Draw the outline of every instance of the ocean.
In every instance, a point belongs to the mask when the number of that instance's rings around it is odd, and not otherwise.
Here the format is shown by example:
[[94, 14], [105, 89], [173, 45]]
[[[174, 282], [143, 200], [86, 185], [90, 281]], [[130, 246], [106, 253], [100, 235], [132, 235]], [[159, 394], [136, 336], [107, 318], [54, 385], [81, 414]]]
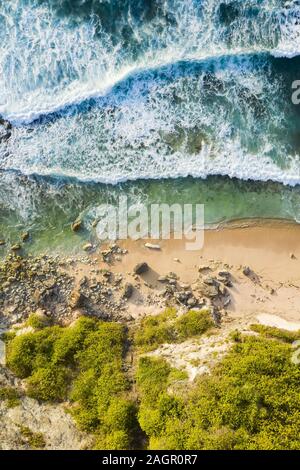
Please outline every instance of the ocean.
[[39, 249], [77, 246], [70, 236], [70, 223], [79, 217], [83, 220], [85, 229], [78, 239], [93, 237], [92, 224], [97, 214], [97, 207], [104, 202], [116, 203], [120, 194], [125, 195], [134, 203], [179, 202], [204, 204], [206, 225], [246, 218], [279, 218], [300, 221], [300, 106], [292, 102], [293, 82], [300, 79], [300, 0], [0, 0], [0, 116], [13, 124], [12, 135], [8, 141], [0, 143], [0, 237], [13, 242], [22, 229], [36, 234], [34, 246]]

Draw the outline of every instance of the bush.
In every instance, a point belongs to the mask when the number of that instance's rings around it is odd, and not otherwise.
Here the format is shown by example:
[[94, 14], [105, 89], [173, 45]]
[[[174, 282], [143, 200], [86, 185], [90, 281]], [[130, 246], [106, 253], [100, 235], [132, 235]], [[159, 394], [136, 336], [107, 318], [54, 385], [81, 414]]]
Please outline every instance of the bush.
[[46, 443], [43, 434], [39, 432], [33, 432], [29, 427], [23, 426], [19, 426], [20, 430], [20, 433], [22, 437], [29, 446], [33, 449], [43, 449], [46, 445]]
[[167, 309], [162, 313], [155, 316], [145, 317], [141, 322], [140, 328], [136, 331], [134, 339], [136, 345], [140, 347], [144, 351], [149, 351], [157, 348], [160, 344], [173, 342], [176, 341], [176, 331], [174, 325], [176, 317], [176, 311], [173, 309]]
[[184, 340], [191, 337], [201, 335], [214, 326], [211, 316], [209, 311], [204, 309], [199, 311], [190, 311], [186, 314], [177, 319], [176, 324], [176, 328], [180, 339]]
[[53, 365], [45, 368], [39, 368], [27, 379], [27, 395], [34, 399], [45, 401], [64, 401], [67, 397], [68, 385], [70, 377], [70, 373], [66, 367], [57, 367]]
[[[299, 449], [300, 443], [299, 433], [300, 419], [300, 397], [299, 392], [300, 368], [291, 361], [291, 347], [278, 340], [270, 340], [262, 338], [244, 336], [241, 342], [236, 343], [228, 354], [209, 376], [201, 376], [194, 385], [186, 391], [175, 394], [170, 392], [170, 367], [161, 360], [148, 359], [139, 364], [137, 372], [137, 381], [141, 402], [139, 414], [140, 427], [148, 434], [150, 449], [258, 449]], [[159, 383], [159, 374], [163, 379]]]
[[113, 431], [112, 433], [100, 435], [96, 440], [94, 448], [96, 450], [127, 450], [130, 446], [130, 440], [128, 434], [124, 431]]
[[12, 408], [19, 405], [20, 403], [20, 399], [19, 394], [17, 390], [11, 387], [3, 387], [1, 388], [0, 389], [0, 401], [6, 401], [6, 405], [10, 408]]
[[251, 325], [251, 329], [256, 332], [267, 338], [272, 338], [280, 340], [287, 343], [292, 343], [295, 341], [300, 340], [300, 331], [289, 331], [259, 324], [253, 324], [255, 325]]
[[121, 434], [124, 438], [122, 442], [133, 442], [133, 432], [137, 428], [136, 411], [131, 400], [125, 396], [129, 388], [129, 384], [123, 369], [123, 358], [126, 341], [126, 329], [119, 323], [107, 323], [83, 317], [70, 327], [66, 328], [55, 326], [14, 337], [8, 338], [7, 359], [7, 364], [19, 377], [26, 378], [27, 393], [30, 397], [44, 401], [63, 401], [69, 398], [74, 404], [71, 413], [79, 426], [86, 431], [98, 433], [101, 428], [102, 443], [109, 442], [117, 447], [121, 445]]
[[27, 323], [26, 321], [27, 326], [29, 326], [35, 329], [41, 329], [47, 326], [49, 326], [50, 322], [50, 319], [43, 315], [38, 314], [34, 313], [31, 313], [28, 318]]
[[141, 322], [140, 326], [135, 333], [134, 337], [134, 341], [141, 351], [147, 352], [156, 349], [160, 344], [168, 343], [181, 342], [191, 337], [201, 335], [214, 325], [208, 310], [194, 311], [190, 311], [177, 319], [176, 310], [168, 308], [162, 313], [158, 315], [144, 318]]

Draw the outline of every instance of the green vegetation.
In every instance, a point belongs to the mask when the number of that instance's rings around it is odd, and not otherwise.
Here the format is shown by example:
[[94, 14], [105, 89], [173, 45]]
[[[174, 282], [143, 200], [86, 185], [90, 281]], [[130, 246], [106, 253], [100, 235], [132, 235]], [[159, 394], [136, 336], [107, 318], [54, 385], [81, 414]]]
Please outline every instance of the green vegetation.
[[272, 327], [266, 326], [259, 324], [253, 324], [255, 325], [251, 325], [251, 329], [256, 332], [267, 338], [272, 338], [280, 340], [287, 343], [292, 343], [295, 341], [300, 340], [300, 331], [289, 331]]
[[28, 395], [39, 400], [48, 401], [61, 401], [69, 399], [74, 403], [71, 412], [80, 428], [90, 432], [94, 432], [97, 437], [97, 445], [109, 448], [114, 445], [119, 449], [130, 448], [133, 444], [134, 434], [137, 426], [135, 405], [128, 395], [129, 384], [123, 369], [124, 346], [126, 342], [126, 333], [122, 324], [103, 322], [83, 317], [70, 327], [62, 328], [57, 326], [47, 327], [37, 331], [10, 338], [7, 347], [7, 363], [11, 370], [18, 376], [26, 379]]
[[46, 443], [43, 434], [39, 432], [34, 432], [29, 428], [25, 426], [19, 426], [21, 435], [23, 440], [33, 449], [43, 449], [46, 445]]
[[50, 321], [46, 316], [39, 314], [35, 313], [31, 313], [28, 318], [27, 323], [26, 321], [27, 326], [29, 326], [35, 329], [41, 329], [47, 326], [49, 326], [50, 322]]
[[201, 335], [214, 326], [209, 311], [205, 309], [198, 311], [191, 311], [177, 318], [176, 310], [170, 308], [158, 315], [144, 318], [141, 322], [139, 329], [135, 333], [134, 341], [141, 351], [147, 352], [155, 349], [160, 345], [166, 343], [181, 342], [191, 337]]
[[138, 366], [137, 379], [141, 401], [139, 413], [139, 423], [149, 438], [149, 448], [155, 449], [299, 449], [300, 443], [299, 433], [300, 425], [300, 396], [299, 392], [300, 368], [291, 362], [291, 347], [279, 341], [253, 337], [244, 337], [241, 342], [236, 343], [231, 351], [213, 371], [211, 375], [199, 377], [188, 393], [173, 389], [170, 380], [171, 369], [163, 359], [141, 358]]
[[7, 406], [10, 408], [12, 408], [19, 405], [20, 402], [19, 395], [18, 391], [12, 387], [1, 387], [0, 390], [0, 401], [5, 401]]
[[[173, 368], [162, 358], [143, 355], [138, 359], [134, 386], [127, 373], [125, 360], [126, 348], [129, 341], [126, 329], [121, 324], [82, 317], [70, 327], [47, 326], [30, 333], [17, 336], [7, 335], [7, 363], [13, 372], [26, 381], [28, 395], [42, 401], [62, 401], [67, 400], [71, 403], [70, 412], [81, 429], [94, 434], [96, 449], [115, 449], [120, 450], [136, 448], [141, 443], [151, 449], [259, 449], [300, 449], [300, 407], [300, 367], [292, 362], [293, 349], [290, 344], [299, 338], [299, 333], [291, 333], [273, 328], [252, 326], [259, 336], [242, 335], [238, 330], [232, 333], [231, 338], [234, 342], [231, 350], [214, 368], [209, 375], [200, 376], [192, 383], [188, 383], [186, 373]], [[135, 335], [133, 340], [140, 350], [150, 350], [163, 342], [173, 341], [179, 342], [207, 331], [213, 324], [207, 311], [192, 311], [178, 318], [174, 310], [169, 309], [162, 314], [143, 320], [141, 327]], [[43, 448], [43, 437], [25, 428], [21, 434], [32, 448]], [[13, 390], [2, 388], [0, 392], [0, 400], [14, 400], [18, 398]]]

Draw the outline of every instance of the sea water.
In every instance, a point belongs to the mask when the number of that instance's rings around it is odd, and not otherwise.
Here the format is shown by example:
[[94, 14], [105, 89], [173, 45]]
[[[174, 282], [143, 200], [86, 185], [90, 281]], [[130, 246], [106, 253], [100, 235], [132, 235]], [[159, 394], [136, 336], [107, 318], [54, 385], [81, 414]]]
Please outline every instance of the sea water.
[[13, 240], [24, 227], [38, 234], [41, 245], [65, 245], [70, 222], [80, 216], [88, 230], [99, 205], [105, 202], [116, 202], [120, 194], [127, 194], [130, 200], [149, 204], [153, 202], [205, 203], [206, 224], [250, 217], [300, 219], [300, 106], [292, 103], [293, 82], [300, 79], [300, 0], [0, 0], [0, 115], [14, 124], [9, 142], [0, 144], [0, 236]]

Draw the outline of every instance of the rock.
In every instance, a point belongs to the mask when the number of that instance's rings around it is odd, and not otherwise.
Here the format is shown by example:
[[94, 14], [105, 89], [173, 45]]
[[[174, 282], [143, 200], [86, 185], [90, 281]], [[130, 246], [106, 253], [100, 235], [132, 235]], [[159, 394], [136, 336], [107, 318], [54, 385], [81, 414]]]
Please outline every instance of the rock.
[[128, 299], [130, 299], [133, 293], [134, 289], [133, 285], [130, 283], [126, 283], [124, 287], [123, 298]]
[[248, 277], [251, 275], [251, 269], [248, 267], [244, 267], [242, 272], [243, 272], [244, 275]]
[[199, 272], [210, 270], [210, 266], [206, 265], [200, 265], [198, 269]]
[[82, 226], [82, 221], [80, 220], [75, 221], [73, 224], [72, 222], [71, 228], [73, 232], [76, 232], [80, 230]]
[[180, 263], [180, 259], [178, 258], [174, 258], [173, 261], [179, 263]]
[[209, 276], [205, 278], [204, 277], [203, 281], [206, 285], [211, 286], [217, 286], [219, 285], [218, 281], [214, 278]]
[[231, 302], [231, 298], [229, 295], [228, 298], [227, 296], [223, 302], [223, 307], [226, 308]]
[[226, 287], [224, 286], [226, 285], [220, 285], [219, 287], [219, 291], [222, 296], [228, 295], [228, 292]]
[[11, 133], [12, 126], [9, 122], [1, 118], [0, 119], [0, 143], [2, 142], [6, 142], [11, 137], [12, 131]]
[[167, 276], [161, 276], [157, 278], [158, 282], [163, 283], [167, 283], [169, 280]]
[[79, 308], [83, 306], [86, 299], [84, 295], [77, 290], [73, 290], [69, 298], [69, 305], [72, 309]]
[[210, 298], [214, 298], [218, 296], [219, 294], [219, 289], [214, 285], [208, 285], [204, 284], [201, 288], [201, 294], [206, 297]]
[[177, 274], [173, 272], [169, 272], [167, 276], [169, 279], [173, 279], [178, 280], [178, 278]]
[[21, 237], [22, 241], [27, 241], [29, 238], [29, 232], [25, 232], [21, 234]]
[[5, 240], [1, 239], [0, 242], [0, 246], [2, 246], [6, 244]]
[[219, 309], [215, 308], [213, 308], [211, 313], [213, 320], [216, 325], [216, 326], [220, 326], [221, 320], [221, 314]]
[[296, 258], [296, 256], [292, 253], [291, 252], [290, 257], [291, 259], [295, 260]]
[[149, 249], [158, 250], [160, 250], [160, 248], [161, 250], [160, 245], [157, 244], [145, 243], [145, 247]]
[[217, 274], [221, 277], [226, 279], [230, 279], [231, 275], [229, 271], [221, 271]]
[[85, 243], [87, 244], [83, 245], [82, 249], [87, 252], [92, 250], [93, 249], [93, 245], [90, 243]]
[[149, 269], [149, 267], [147, 263], [145, 262], [141, 262], [143, 263], [138, 263], [134, 268], [134, 270], [133, 270], [135, 274], [140, 275], [146, 273]]
[[185, 283], [180, 283], [179, 286], [181, 289], [186, 290], [190, 288], [190, 285]]
[[11, 250], [14, 251], [19, 251], [21, 249], [21, 245], [19, 244], [15, 244], [11, 246]]
[[188, 299], [187, 304], [189, 307], [193, 307], [197, 305], [197, 300], [193, 297], [192, 297]]

